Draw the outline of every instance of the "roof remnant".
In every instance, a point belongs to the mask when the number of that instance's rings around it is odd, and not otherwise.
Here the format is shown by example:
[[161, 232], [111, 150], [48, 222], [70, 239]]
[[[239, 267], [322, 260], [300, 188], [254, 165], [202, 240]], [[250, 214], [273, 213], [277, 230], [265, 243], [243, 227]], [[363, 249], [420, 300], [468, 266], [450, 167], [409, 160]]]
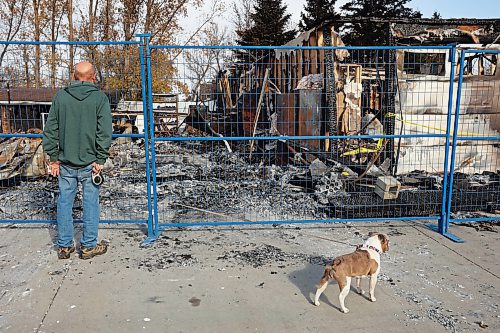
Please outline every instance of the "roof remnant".
[[491, 38], [499, 34], [499, 31], [495, 29], [495, 25], [491, 24], [474, 25], [460, 24], [434, 25], [436, 24], [401, 24], [395, 23], [391, 25], [391, 32], [395, 38], [402, 42], [406, 41], [410, 43], [417, 41], [421, 43], [427, 42], [434, 44], [446, 44], [454, 42], [465, 43], [471, 43], [478, 44], [484, 42], [491, 42]]
[[0, 90], [0, 104], [9, 104], [13, 103], [17, 104], [20, 102], [31, 102], [46, 103], [50, 103], [53, 97], [58, 90], [57, 88], [12, 88], [8, 89], [4, 88]]
[[452, 43], [466, 43], [485, 44], [492, 43], [500, 34], [500, 18], [482, 19], [459, 18], [445, 19], [417, 18], [384, 18], [362, 17], [342, 17], [331, 17], [320, 23], [321, 27], [329, 24], [335, 24], [336, 28], [345, 24], [371, 22], [369, 23], [391, 24], [391, 32], [395, 38], [397, 44], [415, 44], [444, 45]]
[[[52, 100], [55, 95], [61, 88], [0, 88], [0, 104], [50, 104]], [[120, 90], [104, 90], [109, 99], [112, 106], [117, 105], [122, 93]]]

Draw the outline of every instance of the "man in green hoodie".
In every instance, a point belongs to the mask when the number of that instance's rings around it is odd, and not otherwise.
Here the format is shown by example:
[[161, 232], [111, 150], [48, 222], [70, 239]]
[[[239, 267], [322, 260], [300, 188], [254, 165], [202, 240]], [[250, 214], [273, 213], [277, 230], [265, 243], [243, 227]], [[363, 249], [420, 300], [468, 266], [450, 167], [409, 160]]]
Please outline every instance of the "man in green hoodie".
[[97, 243], [99, 217], [100, 213], [99, 204], [99, 186], [92, 182], [92, 175], [100, 172], [109, 154], [108, 150], [111, 144], [112, 124], [110, 107], [108, 97], [95, 86], [96, 78], [95, 67], [90, 63], [85, 61], [77, 64], [73, 74], [73, 79], [69, 86], [57, 92], [53, 100], [44, 131], [43, 140], [43, 149], [50, 157], [49, 167], [51, 176], [58, 176], [59, 186], [59, 194], [57, 204], [58, 244], [58, 258], [67, 260], [75, 249], [73, 238], [73, 217], [72, 213], [74, 200], [78, 187], [78, 183], [82, 183], [83, 195], [83, 233], [80, 243], [80, 258], [87, 259], [107, 252], [107, 245], [103, 242]]

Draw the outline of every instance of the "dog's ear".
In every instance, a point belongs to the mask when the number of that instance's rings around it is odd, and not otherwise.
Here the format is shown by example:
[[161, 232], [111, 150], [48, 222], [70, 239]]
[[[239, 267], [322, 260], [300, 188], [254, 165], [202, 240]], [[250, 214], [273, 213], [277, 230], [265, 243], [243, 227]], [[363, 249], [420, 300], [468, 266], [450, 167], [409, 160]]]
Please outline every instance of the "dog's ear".
[[380, 234], [379, 232], [378, 237], [381, 244], [381, 247], [383, 252], [387, 252], [389, 249], [389, 241], [386, 235], [384, 234]]

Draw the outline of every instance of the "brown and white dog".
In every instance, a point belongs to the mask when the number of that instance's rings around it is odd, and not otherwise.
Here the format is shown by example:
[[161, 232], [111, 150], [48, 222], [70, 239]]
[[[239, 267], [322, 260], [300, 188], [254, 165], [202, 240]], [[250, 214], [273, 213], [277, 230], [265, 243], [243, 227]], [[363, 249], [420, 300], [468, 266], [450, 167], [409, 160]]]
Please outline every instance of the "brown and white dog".
[[340, 256], [334, 259], [331, 266], [327, 266], [322, 277], [315, 295], [314, 304], [319, 307], [319, 297], [327, 287], [329, 280], [333, 278], [337, 281], [340, 290], [339, 299], [342, 312], [347, 313], [350, 311], [344, 306], [344, 301], [350, 290], [351, 278], [356, 276], [357, 282], [357, 289], [360, 294], [365, 294], [360, 285], [361, 277], [370, 276], [369, 284], [370, 300], [373, 302], [377, 301], [374, 295], [375, 288], [377, 281], [377, 276], [380, 270], [380, 260], [381, 254], [389, 250], [389, 241], [386, 235], [381, 233], [373, 233], [371, 232], [368, 239], [352, 253]]

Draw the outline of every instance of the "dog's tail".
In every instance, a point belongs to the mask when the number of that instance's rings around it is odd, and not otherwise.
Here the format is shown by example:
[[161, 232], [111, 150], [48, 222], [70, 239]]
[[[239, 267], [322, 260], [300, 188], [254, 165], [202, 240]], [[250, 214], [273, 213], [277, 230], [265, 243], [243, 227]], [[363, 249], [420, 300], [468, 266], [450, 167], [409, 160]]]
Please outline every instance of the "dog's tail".
[[332, 265], [329, 272], [330, 277], [333, 278], [333, 275], [336, 270], [336, 267], [341, 264], [342, 260], [338, 258], [335, 258], [333, 261]]
[[341, 260], [337, 258], [335, 258], [331, 266], [327, 266], [325, 269], [325, 275], [329, 275], [328, 276], [330, 279], [333, 278], [334, 272], [336, 271], [336, 267], [341, 263]]

